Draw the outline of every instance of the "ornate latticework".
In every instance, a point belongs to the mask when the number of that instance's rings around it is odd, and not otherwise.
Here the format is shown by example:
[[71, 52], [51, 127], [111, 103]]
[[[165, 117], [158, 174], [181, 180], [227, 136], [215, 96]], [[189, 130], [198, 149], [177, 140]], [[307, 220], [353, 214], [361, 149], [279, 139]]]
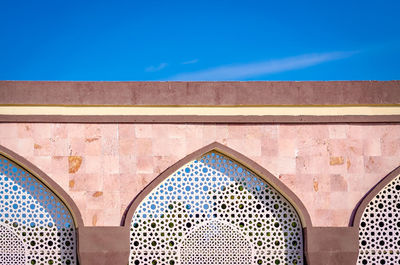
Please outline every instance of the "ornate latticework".
[[[0, 234], [1, 238], [0, 257], [0, 264], [14, 265], [27, 264], [76, 264], [76, 237], [74, 225], [72, 217], [68, 209], [60, 199], [39, 180], [11, 161], [0, 155]], [[11, 250], [13, 255], [9, 255]]]
[[250, 265], [252, 260], [252, 251], [253, 249], [249, 240], [233, 226], [225, 224], [218, 220], [213, 220], [198, 226], [185, 237], [178, 248], [180, 259], [182, 265], [201, 264], [237, 265]]
[[0, 264], [17, 265], [22, 265], [26, 264], [25, 254], [25, 250], [23, 242], [18, 236], [18, 235], [4, 225], [0, 224]]
[[210, 264], [236, 265], [241, 264], [303, 264], [303, 244], [302, 227], [298, 216], [294, 208], [282, 195], [244, 166], [232, 160], [217, 152], [213, 151], [185, 165], [168, 177], [154, 189], [146, 197], [139, 205], [134, 213], [131, 225], [131, 247], [130, 264]]
[[360, 221], [359, 232], [359, 251], [358, 264], [400, 264], [400, 220], [399, 216], [400, 210], [400, 178], [398, 177], [383, 188], [369, 203], [365, 209]]

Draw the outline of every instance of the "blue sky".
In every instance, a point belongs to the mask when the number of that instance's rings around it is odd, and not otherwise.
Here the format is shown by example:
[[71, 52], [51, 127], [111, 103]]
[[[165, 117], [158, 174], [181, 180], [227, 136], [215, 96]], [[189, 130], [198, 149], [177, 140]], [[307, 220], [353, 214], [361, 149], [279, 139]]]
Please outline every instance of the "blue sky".
[[400, 80], [400, 0], [362, 1], [251, 1], [206, 1], [81, 1], [38, 1], [2, 0], [0, 4], [0, 80], [44, 80], [109, 81], [220, 80], [367, 80]]

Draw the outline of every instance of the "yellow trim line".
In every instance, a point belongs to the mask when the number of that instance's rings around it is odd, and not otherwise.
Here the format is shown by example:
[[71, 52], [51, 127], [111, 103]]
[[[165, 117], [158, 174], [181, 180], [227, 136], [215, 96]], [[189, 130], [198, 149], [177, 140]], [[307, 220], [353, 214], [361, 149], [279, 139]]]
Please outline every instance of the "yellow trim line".
[[186, 107], [171, 107], [125, 106], [127, 107], [119, 106], [3, 106], [0, 106], [0, 115], [46, 115], [91, 116], [170, 116], [189, 115], [212, 116], [273, 116], [277, 115], [288, 116], [336, 116], [359, 115], [365, 116], [396, 115], [400, 115], [400, 106], [308, 106], [302, 107], [296, 106], [284, 107], [280, 106], [246, 107]]

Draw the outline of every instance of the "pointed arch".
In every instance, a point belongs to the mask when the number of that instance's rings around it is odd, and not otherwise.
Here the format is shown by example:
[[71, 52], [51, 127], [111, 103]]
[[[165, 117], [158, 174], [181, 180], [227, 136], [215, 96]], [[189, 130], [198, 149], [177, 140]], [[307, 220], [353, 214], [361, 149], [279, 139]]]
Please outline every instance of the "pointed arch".
[[360, 224], [362, 216], [364, 212], [368, 205], [371, 201], [373, 199], [390, 183], [398, 177], [400, 176], [400, 166], [398, 167], [392, 171], [367, 192], [365, 196], [361, 199], [355, 208], [352, 218], [350, 222], [351, 226], [353, 226], [358, 227]]
[[17, 166], [33, 175], [44, 184], [53, 192], [54, 192], [57, 196], [67, 207], [72, 215], [75, 227], [78, 228], [84, 226], [82, 216], [79, 209], [73, 200], [68, 194], [67, 192], [45, 173], [33, 164], [23, 157], [5, 147], [0, 145], [0, 155], [14, 162]]
[[[231, 241], [232, 245], [243, 243], [239, 238], [231, 239], [225, 231], [227, 226], [221, 226], [220, 223], [229, 223], [251, 242], [251, 264], [280, 263], [304, 264], [304, 241], [302, 228], [311, 226], [311, 220], [303, 204], [288, 188], [265, 169], [239, 153], [219, 143], [213, 143], [189, 155], [169, 168], [148, 185], [132, 202], [125, 217], [124, 226], [131, 229], [131, 250], [130, 265], [157, 263], [181, 264], [193, 251], [193, 257], [200, 265], [205, 260], [219, 260], [220, 264], [241, 264], [241, 260], [233, 254], [225, 259], [218, 254], [222, 250], [215, 235], [219, 235], [221, 241]], [[201, 238], [202, 233], [196, 233], [196, 239], [189, 242], [190, 246], [181, 242], [187, 234], [200, 227], [215, 230], [204, 234], [208, 238]], [[194, 245], [201, 244], [195, 240], [209, 240], [214, 246], [199, 252]], [[203, 226], [207, 222], [214, 225]], [[208, 222], [212, 220], [221, 222]]]
[[400, 262], [400, 196], [400, 167], [398, 167], [379, 182], [364, 196], [357, 206], [353, 217], [350, 224], [359, 230], [359, 234], [358, 238], [359, 244], [359, 252], [357, 264], [392, 264]]
[[282, 194], [291, 204], [294, 207], [300, 218], [301, 222], [303, 228], [312, 227], [312, 222], [309, 214], [306, 208], [299, 198], [282, 182], [266, 169], [261, 166], [260, 165], [244, 155], [218, 142], [214, 142], [188, 155], [174, 164], [163, 172], [142, 190], [132, 201], [126, 210], [121, 221], [121, 225], [128, 227], [130, 226], [130, 221], [136, 209], [142, 200], [157, 186], [177, 170], [189, 162], [211, 151], [216, 151], [221, 153], [247, 167], [256, 174]]
[[83, 227], [83, 221], [78, 208], [70, 197], [63, 189], [41, 170], [19, 155], [0, 145], [0, 223], [18, 235], [23, 240], [26, 262], [30, 264], [56, 264], [60, 263], [72, 265], [78, 264], [77, 227]]

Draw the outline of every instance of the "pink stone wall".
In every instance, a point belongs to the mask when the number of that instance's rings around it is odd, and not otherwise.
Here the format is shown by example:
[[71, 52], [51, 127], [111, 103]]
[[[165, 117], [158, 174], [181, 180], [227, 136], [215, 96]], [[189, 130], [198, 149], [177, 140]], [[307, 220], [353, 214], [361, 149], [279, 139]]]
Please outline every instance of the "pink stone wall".
[[314, 226], [347, 226], [352, 212], [359, 199], [381, 179], [400, 164], [400, 125], [195, 125], [148, 125], [126, 124], [10, 124], [0, 124], [0, 144], [24, 157], [45, 172], [70, 194], [80, 209], [86, 226], [118, 226], [124, 211], [133, 198], [152, 180], [165, 169], [192, 152], [215, 141], [222, 143], [255, 161], [268, 170], [288, 186], [303, 202], [310, 214]]

